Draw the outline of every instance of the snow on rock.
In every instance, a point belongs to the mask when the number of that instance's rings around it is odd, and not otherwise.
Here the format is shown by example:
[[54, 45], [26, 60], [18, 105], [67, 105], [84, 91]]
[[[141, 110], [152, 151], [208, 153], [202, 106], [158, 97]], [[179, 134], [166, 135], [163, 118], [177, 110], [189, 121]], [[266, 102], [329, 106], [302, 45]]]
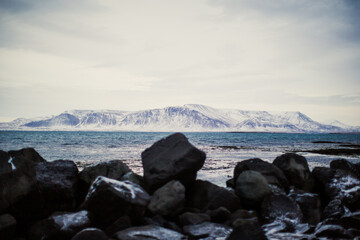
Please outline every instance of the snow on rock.
[[57, 224], [60, 228], [61, 230], [68, 231], [74, 228], [78, 228], [84, 225], [84, 223], [89, 224], [90, 224], [90, 221], [89, 212], [85, 210], [82, 210], [82, 211], [74, 213], [59, 215], [52, 217], [56, 225]]
[[12, 170], [16, 170], [16, 167], [13, 161], [13, 159], [10, 155], [10, 159], [8, 161], [9, 164], [11, 164]]
[[360, 182], [357, 178], [350, 176], [352, 175], [348, 175], [338, 178], [334, 178], [331, 183], [330, 186], [330, 187], [335, 188], [338, 190], [338, 195], [340, 199], [352, 197], [354, 194], [359, 195], [360, 195]]

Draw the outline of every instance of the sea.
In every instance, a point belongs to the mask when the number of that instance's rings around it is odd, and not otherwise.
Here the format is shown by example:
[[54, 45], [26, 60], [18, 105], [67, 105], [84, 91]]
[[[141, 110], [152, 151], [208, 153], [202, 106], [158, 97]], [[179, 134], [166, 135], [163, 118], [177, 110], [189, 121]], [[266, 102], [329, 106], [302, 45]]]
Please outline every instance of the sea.
[[[210, 181], [221, 186], [225, 186], [225, 181], [232, 177], [234, 168], [237, 162], [252, 158], [258, 158], [271, 162], [279, 155], [289, 152], [297, 152], [308, 160], [310, 168], [318, 166], [328, 166], [331, 160], [343, 158], [355, 163], [360, 162], [360, 156], [339, 156], [323, 155], [303, 152], [307, 150], [333, 148], [339, 148], [341, 144], [360, 145], [360, 134], [306, 134], [284, 133], [260, 133], [228, 132], [188, 132], [184, 134], [192, 144], [206, 153], [207, 157], [204, 165], [198, 174], [198, 178]], [[49, 161], [61, 159], [73, 160], [81, 170], [84, 166], [102, 161], [121, 159], [136, 173], [142, 174], [141, 153], [155, 142], [172, 134], [171, 132], [110, 132], [88, 131], [0, 131], [0, 150], [7, 151], [30, 147], [35, 149], [42, 157]]]

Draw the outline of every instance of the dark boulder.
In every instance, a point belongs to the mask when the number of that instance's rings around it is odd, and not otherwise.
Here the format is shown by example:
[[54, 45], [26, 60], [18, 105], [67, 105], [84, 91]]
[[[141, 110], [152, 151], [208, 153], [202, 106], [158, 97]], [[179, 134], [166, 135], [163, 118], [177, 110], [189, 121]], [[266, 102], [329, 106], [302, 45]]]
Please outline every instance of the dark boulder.
[[314, 181], [311, 174], [306, 158], [300, 155], [292, 153], [287, 153], [277, 157], [273, 162], [273, 164], [282, 170], [287, 178], [290, 184], [298, 188], [306, 191], [310, 191], [313, 189]]
[[172, 180], [178, 180], [185, 186], [195, 181], [198, 170], [203, 166], [206, 156], [206, 154], [192, 145], [184, 135], [180, 133], [176, 133], [155, 143], [149, 148], [144, 151], [141, 155], [144, 172], [144, 179], [150, 190], [153, 191]]
[[276, 193], [272, 193], [267, 195], [263, 201], [261, 207], [262, 217], [266, 222], [281, 221], [288, 219], [293, 220], [294, 224], [296, 222], [300, 223], [302, 221], [303, 215], [300, 208], [296, 202], [296, 201], [285, 195]]
[[15, 204], [12, 206], [11, 211], [15, 217], [22, 221], [38, 220], [48, 216], [55, 211], [73, 211], [76, 205], [77, 183], [77, 179], [78, 169], [73, 161], [65, 160], [57, 160], [50, 162], [40, 162], [34, 166], [36, 174], [36, 185], [34, 190]]
[[328, 225], [320, 224], [318, 225], [315, 231], [315, 236], [319, 238], [334, 239], [353, 239], [350, 233], [345, 229], [341, 226], [337, 225]]
[[220, 224], [208, 222], [203, 222], [203, 223], [195, 225], [190, 225], [184, 226], [183, 231], [184, 229], [184, 233], [190, 237], [190, 239], [200, 239], [198, 238], [205, 239], [225, 239], [231, 234], [232, 230], [232, 228], [228, 226]]
[[320, 208], [321, 203], [320, 198], [317, 194], [307, 193], [301, 190], [296, 189], [292, 189], [289, 194], [289, 197], [296, 201], [297, 204], [299, 205], [304, 217], [304, 221], [312, 225], [317, 225], [319, 222], [321, 218], [321, 212]]
[[164, 185], [160, 188], [155, 191], [151, 198], [148, 208], [153, 214], [158, 214], [164, 216], [170, 216], [168, 215], [175, 216], [183, 210], [185, 202], [185, 187], [178, 181], [172, 180]]
[[72, 239], [73, 240], [107, 240], [108, 238], [106, 234], [100, 229], [96, 228], [86, 228], [77, 233]]
[[90, 186], [98, 176], [102, 176], [118, 180], [122, 180], [122, 178], [126, 173], [131, 172], [130, 168], [121, 160], [112, 160], [110, 161], [106, 161], [100, 162], [87, 166], [80, 172], [78, 176], [79, 180], [79, 184], [80, 198], [78, 201], [84, 200]]
[[287, 179], [282, 171], [276, 166], [268, 162], [262, 160], [258, 158], [252, 158], [254, 159], [250, 159], [237, 163], [237, 164], [234, 170], [234, 183], [236, 187], [236, 181], [239, 175], [243, 172], [249, 170], [256, 171], [262, 174], [266, 179], [269, 184], [277, 186], [285, 190], [287, 190], [289, 186], [288, 180]]
[[265, 177], [260, 173], [256, 171], [248, 170], [242, 172], [238, 177], [236, 183], [236, 187], [235, 189], [236, 193], [244, 204], [250, 207], [255, 207], [260, 205], [265, 196], [270, 193], [270, 189], [267, 181]]
[[219, 208], [213, 210], [209, 210], [205, 212], [210, 216], [211, 220], [211, 222], [220, 223], [224, 223], [228, 222], [229, 219], [230, 221], [231, 212], [227, 209], [223, 207], [219, 207]]
[[109, 226], [106, 228], [105, 232], [110, 236], [111, 236], [117, 232], [128, 228], [132, 227], [132, 225], [130, 217], [126, 215], [124, 215], [119, 218]]
[[189, 225], [194, 225], [199, 224], [205, 222], [209, 222], [210, 220], [210, 216], [207, 214], [203, 213], [199, 213], [185, 212], [179, 216], [179, 221], [182, 226]]
[[255, 220], [254, 220], [245, 219], [240, 222], [242, 223], [239, 222], [227, 239], [228, 240], [249, 240], [247, 239], [256, 240], [266, 240], [267, 238], [259, 222]]
[[349, 212], [343, 215], [340, 219], [341, 225], [346, 228], [351, 228], [360, 230], [360, 211], [356, 211], [358, 212]]
[[188, 239], [184, 235], [175, 231], [158, 226], [154, 225], [145, 225], [147, 226], [134, 227], [123, 230], [116, 233], [113, 237], [114, 239], [121, 240], [143, 240], [147, 239], [160, 240], [170, 240], [168, 239], [177, 240], [183, 240]]
[[2, 214], [4, 215], [0, 215], [0, 239], [11, 239], [15, 236], [17, 223], [16, 219], [11, 215], [9, 214]]
[[243, 209], [239, 209], [237, 210], [231, 214], [230, 219], [231, 222], [233, 227], [236, 220], [241, 219], [241, 220], [246, 219], [258, 219], [256, 211]]
[[81, 207], [90, 211], [96, 216], [96, 226], [103, 228], [111, 224], [121, 216], [128, 215], [133, 222], [141, 221], [145, 211], [146, 207], [150, 200], [150, 196], [139, 186], [129, 181], [119, 181], [101, 176], [95, 180], [91, 186], [84, 202]]
[[58, 240], [62, 240], [71, 239], [75, 234], [83, 229], [90, 227], [92, 225], [91, 221], [92, 215], [87, 211], [83, 210], [78, 212], [72, 213], [64, 213], [51, 216], [36, 223], [30, 228], [28, 232], [28, 236], [30, 240], [41, 240], [45, 239]]
[[345, 159], [338, 159], [330, 162], [330, 168], [333, 169], [340, 169], [348, 172], [353, 174], [358, 178], [360, 179], [360, 165], [354, 164]]
[[144, 180], [142, 176], [131, 171], [132, 172], [128, 172], [123, 175], [120, 180], [123, 181], [129, 181], [134, 183], [144, 188], [146, 187], [144, 181]]
[[145, 224], [143, 225], [156, 225], [167, 229], [174, 230], [174, 231], [182, 233], [182, 229], [174, 222], [168, 220], [159, 215], [155, 215], [154, 217], [150, 218], [145, 217]]
[[207, 181], [200, 180], [196, 180], [192, 185], [187, 188], [186, 196], [187, 206], [191, 208], [196, 208], [204, 212], [208, 210], [212, 210], [216, 209], [220, 207], [225, 207], [231, 212], [232, 212], [241, 207], [240, 199], [236, 195], [235, 193], [222, 187], [220, 187]]
[[330, 201], [334, 199], [338, 199], [347, 207], [352, 210], [360, 209], [360, 180], [353, 174], [343, 170], [339, 169], [333, 169], [322, 167], [317, 167], [313, 169], [313, 174], [317, 181], [319, 190], [318, 190], [324, 199], [325, 203]]
[[36, 174], [34, 165], [39, 162], [45, 161], [32, 149], [23, 149], [18, 151], [11, 151], [8, 153], [1, 151], [0, 154], [0, 213], [2, 212], [23, 198], [31, 192], [36, 188]]

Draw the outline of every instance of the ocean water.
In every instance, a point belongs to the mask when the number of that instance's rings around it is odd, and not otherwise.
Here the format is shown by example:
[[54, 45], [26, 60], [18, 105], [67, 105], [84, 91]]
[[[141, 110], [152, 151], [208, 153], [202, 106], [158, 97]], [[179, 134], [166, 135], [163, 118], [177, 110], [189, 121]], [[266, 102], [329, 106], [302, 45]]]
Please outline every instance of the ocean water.
[[[164, 132], [101, 132], [41, 131], [0, 131], [0, 149], [5, 151], [21, 149], [27, 147], [32, 147], [47, 160], [67, 159], [75, 161], [81, 166], [96, 162], [117, 159], [122, 159], [137, 173], [142, 173], [141, 160], [141, 152], [157, 141], [171, 134]], [[284, 153], [293, 151], [328, 148], [338, 148], [340, 144], [318, 143], [312, 143], [316, 141], [323, 141], [338, 142], [360, 145], [360, 134], [303, 134], [269, 133], [192, 133], [184, 133], [192, 144], [206, 152], [207, 158], [203, 168], [199, 173], [199, 177], [224, 186], [224, 179], [230, 178], [237, 162], [256, 157], [271, 162], [278, 156]], [[345, 158], [353, 162], [360, 162], [360, 156], [347, 157], [343, 156], [330, 156], [300, 152], [307, 159], [311, 168], [317, 166], [328, 165], [332, 159]]]

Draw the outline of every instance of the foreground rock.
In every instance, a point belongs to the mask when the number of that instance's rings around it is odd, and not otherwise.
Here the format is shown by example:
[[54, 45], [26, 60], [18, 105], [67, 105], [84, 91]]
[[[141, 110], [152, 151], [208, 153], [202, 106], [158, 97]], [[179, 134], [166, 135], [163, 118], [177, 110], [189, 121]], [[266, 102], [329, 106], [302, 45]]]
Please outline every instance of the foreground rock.
[[17, 223], [15, 218], [9, 214], [2, 214], [4, 215], [0, 215], [0, 239], [12, 239], [15, 235], [16, 231], [16, 227]]
[[249, 239], [254, 240], [266, 240], [267, 238], [259, 222], [254, 220], [247, 220], [249, 219], [245, 220], [238, 221], [237, 226], [232, 232], [228, 238], [226, 239], [229, 240], [245, 240]]
[[10, 151], [10, 153], [5, 152], [0, 150], [0, 213], [7, 209], [32, 191], [36, 188], [36, 174], [34, 166], [36, 163], [45, 161], [36, 153], [34, 149], [23, 149], [18, 151]]
[[253, 207], [260, 205], [265, 196], [270, 193], [270, 189], [267, 181], [265, 177], [260, 173], [256, 171], [249, 170], [241, 173], [237, 179], [236, 186], [235, 190], [237, 195], [241, 198], [242, 202], [247, 205]]
[[96, 228], [86, 228], [77, 233], [72, 239], [73, 240], [107, 240], [108, 238], [106, 234], [100, 229]]
[[187, 197], [187, 206], [190, 208], [196, 208], [204, 212], [208, 210], [214, 210], [220, 207], [223, 207], [227, 209], [232, 212], [241, 207], [241, 203], [239, 198], [237, 197], [235, 193], [224, 188], [211, 183], [207, 181], [197, 180], [196, 179], [195, 183], [187, 188], [186, 199]]
[[143, 152], [141, 155], [144, 172], [144, 179], [150, 190], [153, 191], [172, 180], [179, 180], [184, 186], [196, 180], [197, 171], [203, 166], [206, 156], [204, 152], [194, 147], [182, 133], [177, 133], [157, 142]]
[[303, 190], [310, 191], [313, 189], [314, 181], [310, 172], [307, 160], [303, 156], [292, 153], [286, 153], [276, 158], [272, 163], [282, 170], [289, 181], [291, 185]]
[[154, 225], [148, 225], [146, 226], [134, 227], [121, 231], [117, 232], [114, 236], [115, 239], [120, 240], [140, 240], [144, 239], [165, 240], [183, 240], [187, 239], [183, 234], [161, 227]]
[[46, 219], [40, 221], [34, 224], [30, 229], [28, 233], [29, 239], [32, 240], [55, 239], [71, 239], [75, 234], [83, 229], [91, 226], [91, 214], [87, 211], [81, 211], [74, 213], [66, 213], [52, 216]]
[[146, 207], [150, 200], [150, 196], [139, 186], [129, 181], [119, 181], [101, 176], [97, 178], [91, 186], [82, 207], [94, 213], [96, 220], [95, 225], [103, 229], [111, 224], [120, 217], [126, 215], [135, 223], [142, 220]]
[[79, 188], [81, 196], [80, 199], [83, 200], [87, 193], [90, 186], [98, 176], [102, 176], [118, 180], [122, 180], [122, 178], [126, 173], [131, 172], [130, 168], [124, 163], [120, 160], [110, 160], [112, 161], [107, 161], [101, 162], [87, 166], [79, 173]]
[[57, 160], [50, 162], [41, 162], [35, 165], [34, 167], [36, 175], [35, 180], [36, 181], [35, 188], [28, 195], [17, 202], [11, 210], [15, 217], [16, 217], [22, 221], [34, 220], [38, 220], [48, 216], [55, 211], [71, 211], [75, 210], [77, 189], [77, 179], [78, 169], [73, 161], [65, 160]]
[[243, 161], [242, 161], [238, 163], [237, 164], [234, 170], [234, 182], [236, 187], [236, 182], [239, 175], [243, 172], [249, 170], [255, 171], [261, 173], [265, 178], [269, 184], [276, 186], [284, 190], [288, 189], [289, 185], [288, 181], [283, 172], [276, 166], [270, 163], [264, 161], [258, 158], [255, 158]]
[[155, 214], [159, 214], [163, 216], [167, 216], [170, 215], [174, 216], [178, 214], [183, 210], [185, 202], [185, 187], [178, 181], [173, 181], [169, 182], [154, 192], [154, 193], [148, 206], [148, 208], [151, 212]]

